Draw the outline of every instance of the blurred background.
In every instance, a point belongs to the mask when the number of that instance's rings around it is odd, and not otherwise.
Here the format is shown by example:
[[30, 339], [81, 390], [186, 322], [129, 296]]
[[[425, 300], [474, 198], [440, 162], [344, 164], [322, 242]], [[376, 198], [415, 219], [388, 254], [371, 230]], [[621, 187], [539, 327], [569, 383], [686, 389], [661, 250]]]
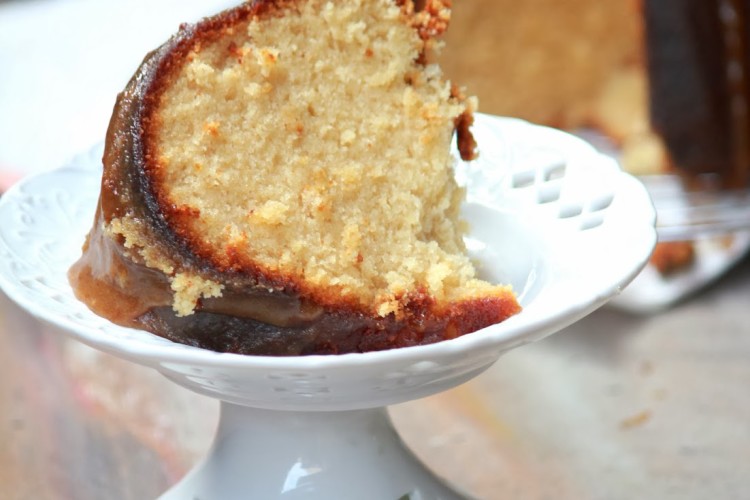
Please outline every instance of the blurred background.
[[6, 183], [24, 173], [41, 171], [61, 166], [74, 155], [85, 151], [103, 139], [117, 94], [125, 85], [145, 55], [163, 42], [184, 22], [194, 21], [236, 3], [225, 0], [203, 0], [199, 2], [131, 0], [0, 0], [0, 171]]
[[[551, 338], [509, 353], [482, 376], [450, 392], [391, 408], [391, 414], [404, 439], [431, 468], [482, 499], [750, 499], [750, 261], [747, 256], [750, 237], [743, 231], [684, 241], [666, 253], [666, 269], [652, 263], [618, 300]], [[480, 96], [480, 111], [523, 118], [580, 133], [615, 155], [626, 169], [639, 175], [673, 171], [674, 161], [652, 118], [644, 7], [662, 5], [662, 12], [687, 13], [670, 32], [668, 54], [700, 54], [702, 60], [724, 61], [727, 53], [742, 56], [746, 42], [745, 1], [721, 0], [455, 0], [453, 20], [442, 61], [447, 75]], [[181, 389], [151, 370], [113, 358], [44, 329], [0, 294], [0, 499], [152, 499], [185, 474], [210, 444], [219, 408], [215, 402]], [[236, 3], [224, 0], [0, 0], [0, 192], [24, 174], [53, 169], [102, 141], [116, 97], [147, 53], [161, 43], [181, 25]], [[660, 92], [690, 97], [688, 104], [669, 102], [699, 121], [677, 120], [697, 141], [711, 131], [736, 130], [740, 120], [711, 128], [715, 110], [726, 108], [712, 97], [716, 84], [696, 71], [665, 80]], [[718, 28], [723, 34], [722, 58], [712, 56]], [[725, 65], [706, 74], [729, 79]]]

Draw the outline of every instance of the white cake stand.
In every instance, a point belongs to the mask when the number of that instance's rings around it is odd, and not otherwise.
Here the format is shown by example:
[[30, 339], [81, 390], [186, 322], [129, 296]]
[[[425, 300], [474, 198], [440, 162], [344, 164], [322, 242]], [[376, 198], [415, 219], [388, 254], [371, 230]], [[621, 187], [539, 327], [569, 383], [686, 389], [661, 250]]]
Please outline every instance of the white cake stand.
[[480, 115], [474, 130], [481, 148], [481, 160], [457, 166], [457, 177], [469, 190], [465, 213], [472, 227], [467, 242], [486, 279], [514, 284], [525, 310], [503, 323], [457, 339], [427, 346], [363, 354], [279, 358], [222, 354], [176, 344], [142, 331], [117, 327], [95, 315], [75, 299], [66, 278], [66, 271], [79, 254], [83, 238], [90, 226], [98, 192], [101, 148], [74, 160], [69, 166], [24, 180], [0, 198], [0, 284], [8, 296], [37, 317], [89, 345], [134, 362], [153, 367], [178, 384], [221, 401], [221, 419], [215, 441], [207, 457], [181, 482], [162, 496], [166, 499], [303, 498], [326, 499], [454, 499], [463, 497], [432, 474], [404, 446], [387, 417], [386, 406], [430, 395], [457, 386], [482, 372], [508, 350], [545, 337], [592, 312], [625, 287], [644, 266], [656, 241], [652, 204], [641, 184], [584, 142], [565, 133], [515, 120]]

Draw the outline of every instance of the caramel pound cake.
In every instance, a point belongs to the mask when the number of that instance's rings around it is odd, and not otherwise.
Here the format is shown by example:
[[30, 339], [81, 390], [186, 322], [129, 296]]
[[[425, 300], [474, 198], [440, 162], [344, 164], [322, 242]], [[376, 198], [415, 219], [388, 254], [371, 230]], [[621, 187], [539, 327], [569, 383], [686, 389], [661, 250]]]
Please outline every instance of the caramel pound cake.
[[464, 193], [454, 180], [450, 143], [455, 132], [462, 157], [472, 159], [475, 145], [469, 130], [476, 102], [451, 85], [431, 61], [450, 17], [449, 1], [429, 0], [418, 8], [409, 0], [257, 0], [185, 27], [147, 58], [118, 99], [106, 138], [102, 186], [96, 218], [80, 259], [68, 273], [76, 295], [96, 313], [122, 325], [144, 329], [177, 342], [223, 352], [270, 355], [329, 354], [370, 351], [426, 344], [454, 338], [499, 322], [521, 310], [510, 287], [479, 280], [462, 241], [465, 228], [458, 215]]

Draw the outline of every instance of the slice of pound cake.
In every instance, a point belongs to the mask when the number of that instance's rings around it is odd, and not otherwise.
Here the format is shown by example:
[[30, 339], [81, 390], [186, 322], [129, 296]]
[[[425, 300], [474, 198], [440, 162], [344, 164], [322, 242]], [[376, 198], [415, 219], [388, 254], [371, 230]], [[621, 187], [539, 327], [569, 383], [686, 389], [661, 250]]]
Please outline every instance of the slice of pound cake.
[[144, 329], [174, 341], [223, 352], [276, 355], [327, 354], [371, 351], [432, 343], [470, 333], [505, 319], [520, 309], [511, 288], [478, 280], [461, 238], [465, 229], [458, 216], [463, 193], [454, 180], [450, 144], [455, 131], [462, 157], [472, 158], [475, 144], [469, 131], [474, 103], [443, 78], [438, 67], [429, 63], [450, 17], [449, 1], [429, 0], [418, 8], [409, 0], [257, 0], [186, 27], [146, 59], [117, 101], [106, 139], [102, 187], [96, 218], [81, 257], [68, 274], [78, 297], [94, 311], [118, 324]]

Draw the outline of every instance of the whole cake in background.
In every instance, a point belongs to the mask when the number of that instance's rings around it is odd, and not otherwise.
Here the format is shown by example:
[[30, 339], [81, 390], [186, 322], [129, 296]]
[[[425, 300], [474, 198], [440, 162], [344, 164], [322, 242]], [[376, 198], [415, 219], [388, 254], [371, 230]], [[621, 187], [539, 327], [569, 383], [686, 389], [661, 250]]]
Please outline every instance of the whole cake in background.
[[476, 102], [450, 83], [431, 61], [450, 17], [448, 1], [429, 0], [418, 7], [409, 0], [272, 0], [249, 2], [182, 29], [172, 39], [147, 57], [117, 102], [106, 139], [102, 187], [96, 217], [81, 258], [68, 273], [77, 296], [97, 313], [121, 325], [142, 328], [175, 341], [223, 352], [276, 355], [329, 354], [370, 351], [426, 344], [451, 339], [502, 321], [521, 310], [510, 287], [479, 280], [462, 241], [466, 228], [458, 216], [464, 193], [454, 180], [450, 143], [456, 133], [462, 158], [471, 160], [476, 146], [469, 130]]
[[478, 95], [484, 112], [522, 118], [532, 122], [569, 130], [592, 127], [604, 132], [620, 145], [641, 145], [652, 142], [647, 109], [647, 81], [645, 77], [645, 55], [642, 49], [643, 28], [638, 2], [634, 0], [523, 0], [463, 0], [453, 17], [441, 63], [449, 78], [460, 79]]
[[623, 166], [634, 174], [676, 171], [695, 182], [718, 187], [746, 187], [750, 178], [750, 11], [745, 0], [552, 0], [464, 0], [454, 17], [442, 63], [449, 78], [459, 78], [478, 94], [484, 112], [521, 118], [565, 129], [595, 128], [603, 132], [621, 148]]

